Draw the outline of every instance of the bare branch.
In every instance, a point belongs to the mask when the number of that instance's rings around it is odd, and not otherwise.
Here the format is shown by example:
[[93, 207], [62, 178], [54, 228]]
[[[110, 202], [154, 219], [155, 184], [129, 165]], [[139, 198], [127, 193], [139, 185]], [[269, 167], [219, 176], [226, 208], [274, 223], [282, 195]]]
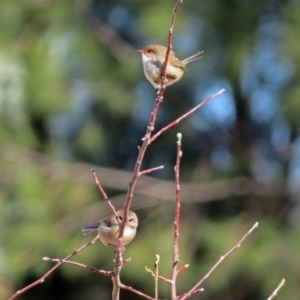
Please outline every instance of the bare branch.
[[[171, 47], [173, 29], [176, 16], [179, 5], [182, 3], [182, 0], [178, 0], [173, 11], [171, 23], [169, 32], [168, 41], [168, 48], [162, 70], [162, 85], [156, 95], [155, 102], [150, 117], [145, 136], [142, 140], [143, 142], [140, 148], [131, 180], [128, 187], [127, 194], [124, 205], [124, 212], [123, 219], [120, 225], [119, 236], [120, 239], [123, 235], [127, 218], [128, 211], [130, 207], [138, 177], [139, 177], [141, 165], [147, 148], [150, 142], [151, 135], [154, 129], [157, 113], [159, 106], [163, 98], [163, 94], [165, 89], [166, 72], [166, 68]], [[120, 280], [119, 276], [121, 269], [120, 262], [121, 258], [117, 251], [115, 258], [115, 268], [114, 272], [115, 276], [112, 279], [114, 287], [113, 296], [113, 300], [119, 300], [119, 292]]]
[[140, 171], [138, 176], [141, 176], [142, 175], [151, 173], [157, 170], [163, 169], [165, 167], [162, 165], [157, 167], [156, 167], [142, 171]]
[[282, 279], [278, 286], [277, 287], [273, 292], [268, 298], [267, 300], [271, 300], [275, 298], [275, 296], [277, 296], [278, 291], [283, 287], [285, 283], [285, 279]]
[[115, 208], [109, 199], [100, 182], [98, 179], [97, 175], [94, 169], [91, 170], [91, 171], [94, 177], [96, 184], [98, 187], [101, 193], [111, 209], [116, 218], [116, 219], [120, 226], [120, 219], [119, 219]]
[[77, 266], [83, 268], [87, 269], [95, 273], [107, 276], [112, 276], [113, 274], [113, 272], [111, 271], [102, 270], [92, 267], [88, 266], [84, 264], [68, 260], [64, 259], [58, 259], [60, 258], [55, 259], [47, 257], [43, 257], [43, 260], [46, 261], [58, 262], [68, 264]]
[[167, 49], [165, 59], [162, 68], [161, 80], [162, 79], [161, 83], [161, 87], [157, 93], [156, 98], [156, 102], [158, 102], [162, 101], [163, 97], [163, 94], [166, 87], [165, 82], [166, 84], [166, 72], [169, 56], [170, 52], [172, 49], [172, 41], [174, 25], [178, 9], [180, 5], [181, 3], [182, 5], [183, 0], [178, 0], [173, 10], [171, 22], [169, 30], [168, 38]]
[[199, 287], [211, 274], [221, 263], [222, 262], [235, 250], [239, 248], [246, 238], [252, 233], [255, 228], [257, 228], [259, 223], [257, 221], [251, 228], [251, 229], [247, 231], [247, 232], [238, 243], [225, 254], [226, 255], [221, 256], [219, 260], [208, 272], [190, 291], [178, 297], [178, 299], [183, 300], [187, 299], [198, 290]]
[[[155, 299], [158, 299], [158, 279], [160, 279], [159, 270], [159, 265], [160, 257], [157, 253], [156, 255], [156, 260], [154, 264], [155, 270], [156, 271], [153, 271], [147, 267], [145, 267], [146, 272], [150, 273], [154, 279], [155, 285]], [[167, 282], [169, 282], [168, 280]]]
[[169, 124], [163, 128], [161, 130], [151, 137], [149, 142], [151, 143], [159, 136], [163, 133], [168, 130], [172, 127], [176, 125], [184, 119], [189, 116], [205, 104], [212, 99], [222, 94], [225, 90], [226, 89], [221, 89], [221, 90], [214, 94], [208, 97], [203, 101], [195, 107], [180, 117]]
[[139, 291], [135, 289], [130, 286], [129, 286], [122, 284], [121, 283], [120, 288], [133, 292], [134, 293], [135, 293], [140, 296], [150, 300], [156, 300], [156, 299]]
[[163, 281], [169, 284], [171, 284], [171, 280], [166, 278], [163, 276], [159, 275], [158, 278]]
[[171, 280], [171, 296], [172, 300], [176, 300], [177, 298], [176, 287], [176, 279], [178, 274], [177, 265], [179, 261], [179, 233], [180, 211], [180, 195], [181, 197], [180, 190], [180, 164], [182, 155], [181, 146], [182, 134], [178, 132], [177, 137], [177, 155], [176, 164], [174, 169], [175, 173], [176, 193], [176, 205], [174, 221], [174, 231], [173, 254], [173, 264]]
[[[9, 298], [9, 300], [13, 300], [17, 298], [17, 297], [25, 292], [30, 289], [44, 282], [46, 278], [56, 270], [56, 269], [64, 262], [60, 261], [52, 268], [47, 272], [40, 278], [39, 279], [20, 290], [19, 290], [13, 295]], [[67, 260], [81, 251], [87, 247], [95, 243], [98, 238], [98, 236], [92, 240], [78, 249], [74, 249], [72, 253], [63, 259], [63, 260]]]

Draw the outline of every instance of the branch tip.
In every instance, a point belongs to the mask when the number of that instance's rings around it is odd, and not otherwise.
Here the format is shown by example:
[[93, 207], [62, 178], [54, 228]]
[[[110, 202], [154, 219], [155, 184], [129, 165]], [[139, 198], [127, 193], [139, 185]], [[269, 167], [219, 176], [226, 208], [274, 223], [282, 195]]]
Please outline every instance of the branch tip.
[[283, 278], [277, 287], [269, 297], [267, 300], [271, 300], [274, 299], [277, 295], [277, 294], [282, 287], [283, 287], [285, 283], [285, 279]]
[[160, 260], [160, 255], [156, 254], [156, 259], [155, 263], [158, 264]]
[[180, 139], [182, 138], [182, 134], [181, 133], [177, 133], [177, 138]]

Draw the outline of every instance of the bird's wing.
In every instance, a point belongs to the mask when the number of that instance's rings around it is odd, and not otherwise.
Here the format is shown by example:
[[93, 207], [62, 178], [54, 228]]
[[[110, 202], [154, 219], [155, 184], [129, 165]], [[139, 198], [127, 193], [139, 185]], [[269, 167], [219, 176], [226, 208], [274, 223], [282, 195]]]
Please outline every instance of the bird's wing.
[[93, 232], [97, 231], [99, 226], [99, 222], [98, 224], [92, 225], [82, 228], [82, 232], [85, 236], [86, 235]]

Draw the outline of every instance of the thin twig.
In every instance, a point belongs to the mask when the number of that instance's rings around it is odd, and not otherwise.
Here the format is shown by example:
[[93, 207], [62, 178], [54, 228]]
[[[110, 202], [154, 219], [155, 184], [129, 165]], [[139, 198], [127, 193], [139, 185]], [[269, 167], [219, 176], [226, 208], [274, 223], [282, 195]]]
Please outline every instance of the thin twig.
[[174, 246], [173, 261], [173, 265], [177, 264], [179, 261], [179, 250], [178, 246], [179, 242], [179, 231], [180, 211], [180, 203], [181, 197], [180, 199], [181, 194], [180, 185], [180, 165], [182, 154], [181, 148], [182, 134], [178, 132], [177, 136], [178, 140], [177, 141], [177, 156], [175, 168], [175, 174], [176, 194], [176, 207], [174, 225]]
[[285, 283], [285, 279], [282, 279], [278, 286], [277, 287], [269, 297], [267, 300], [271, 300], [275, 298], [275, 296], [277, 296], [278, 291], [283, 287]]
[[226, 89], [221, 89], [221, 90], [214, 94], [206, 98], [206, 99], [183, 115], [166, 126], [159, 131], [154, 135], [151, 137], [149, 142], [151, 143], [159, 136], [163, 133], [168, 130], [172, 127], [176, 125], [185, 118], [192, 114], [193, 113], [209, 101], [214, 98], [222, 94], [225, 90]]
[[183, 300], [187, 299], [198, 290], [199, 287], [211, 274], [221, 263], [222, 262], [235, 250], [239, 248], [246, 238], [252, 233], [255, 228], [257, 228], [259, 223], [257, 221], [251, 228], [251, 229], [247, 231], [247, 232], [237, 244], [228, 251], [225, 255], [221, 256], [217, 263], [214, 265], [202, 279], [188, 292], [178, 297], [178, 299]]
[[177, 298], [176, 287], [176, 278], [178, 273], [177, 269], [177, 265], [179, 261], [179, 232], [180, 210], [180, 164], [182, 155], [181, 146], [182, 134], [178, 132], [177, 137], [177, 156], [175, 168], [175, 172], [176, 194], [176, 205], [174, 221], [174, 232], [173, 255], [173, 265], [171, 279], [171, 298], [172, 300], [176, 300]]
[[185, 270], [189, 267], [189, 264], [186, 264], [178, 268], [177, 269], [177, 273], [179, 273]]
[[142, 171], [140, 171], [138, 176], [139, 176], [151, 173], [157, 170], [163, 169], [165, 167], [162, 165], [157, 167], [156, 167]]
[[163, 94], [166, 87], [166, 71], [169, 58], [170, 51], [172, 50], [172, 41], [173, 35], [174, 25], [176, 18], [177, 12], [179, 7], [183, 2], [183, 0], [178, 0], [173, 10], [171, 22], [169, 30], [167, 48], [165, 58], [162, 68], [161, 79], [161, 86], [156, 96], [156, 102], [161, 102], [163, 98]]
[[121, 222], [120, 219], [119, 219], [115, 208], [109, 199], [105, 191], [100, 182], [94, 169], [91, 170], [93, 177], [94, 175], [95, 182], [101, 193], [111, 209], [116, 218], [116, 219], [120, 226]]
[[88, 266], [84, 264], [68, 260], [64, 259], [58, 259], [60, 258], [55, 259], [47, 257], [44, 257], [43, 260], [46, 261], [59, 262], [63, 263], [77, 266], [83, 268], [87, 269], [95, 273], [100, 274], [107, 276], [112, 276], [113, 274], [113, 272], [111, 271], [102, 270], [92, 267]]
[[157, 300], [158, 298], [158, 287], [159, 271], [159, 265], [160, 257], [157, 253], [156, 255], [156, 259], [157, 258], [154, 265], [155, 265], [155, 272], [154, 276], [155, 284], [155, 299]]
[[171, 285], [171, 280], [167, 278], [166, 278], [163, 276], [159, 275], [158, 278], [159, 279]]
[[[17, 297], [25, 292], [30, 289], [44, 282], [46, 278], [56, 270], [63, 262], [60, 261], [53, 267], [41, 277], [39, 279], [20, 290], [19, 290], [13, 295], [9, 298], [9, 300], [13, 300], [17, 298]], [[67, 260], [81, 251], [92, 244], [94, 244], [98, 238], [98, 236], [92, 240], [78, 249], [74, 249], [72, 253], [64, 258], [63, 260]]]
[[[174, 25], [177, 13], [179, 7], [183, 2], [183, 0], [178, 0], [173, 10], [172, 16], [171, 23], [169, 30], [168, 39], [168, 44], [165, 59], [162, 70], [162, 79], [163, 77], [166, 81], [166, 74], [167, 64], [170, 52], [172, 49], [172, 41]], [[165, 84], [163, 80], [162, 81], [162, 86]]]
[[137, 294], [138, 295], [145, 298], [149, 300], [154, 300], [156, 299], [148, 295], [143, 293], [138, 290], [135, 289], [130, 286], [129, 286], [122, 284], [121, 283], [120, 288], [121, 288], [125, 290], [127, 290]]
[[[94, 169], [91, 170], [95, 180], [96, 184], [98, 187], [104, 198], [108, 204], [112, 211], [120, 227], [121, 224], [121, 221], [117, 214], [117, 212], [115, 208], [109, 199], [105, 191], [100, 182]], [[116, 249], [116, 256], [118, 256], [118, 264], [115, 265], [118, 266], [122, 265], [122, 261], [123, 245], [122, 236], [124, 235], [122, 235], [118, 237], [118, 241]]]
[[[108, 204], [112, 211], [120, 227], [121, 224], [121, 221], [119, 217], [115, 208], [109, 199], [102, 186], [99, 180], [98, 179], [96, 172], [92, 168], [92, 173], [94, 177], [96, 184], [98, 187], [104, 198]], [[116, 249], [116, 254], [119, 258], [118, 265], [120, 265], [122, 264], [122, 260], [123, 246], [122, 236], [118, 236], [118, 241]]]

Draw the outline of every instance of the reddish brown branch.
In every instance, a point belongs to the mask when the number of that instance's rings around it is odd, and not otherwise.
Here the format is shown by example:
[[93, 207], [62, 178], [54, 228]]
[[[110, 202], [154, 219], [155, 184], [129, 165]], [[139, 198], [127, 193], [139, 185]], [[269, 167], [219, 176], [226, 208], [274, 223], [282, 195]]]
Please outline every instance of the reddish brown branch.
[[221, 90], [214, 94], [208, 97], [203, 101], [195, 107], [180, 117], [169, 124], [163, 128], [161, 130], [151, 137], [149, 143], [151, 143], [159, 136], [163, 133], [168, 130], [172, 127], [176, 125], [184, 119], [189, 116], [205, 104], [212, 99], [221, 94], [225, 91], [225, 89], [221, 89]]
[[[167, 49], [165, 59], [162, 68], [161, 80], [162, 79], [161, 83], [161, 87], [157, 93], [156, 96], [156, 101], [159, 106], [159, 102], [161, 102], [163, 98], [163, 94], [166, 87], [166, 72], [169, 56], [170, 52], [172, 49], [172, 41], [174, 25], [176, 18], [177, 12], [180, 5], [181, 3], [182, 5], [183, 0], [178, 0], [173, 10], [171, 22], [169, 30], [168, 38]], [[154, 120], [152, 121], [155, 121], [155, 117]]]
[[[113, 205], [109, 199], [102, 186], [99, 180], [98, 179], [96, 172], [92, 169], [92, 173], [94, 177], [96, 184], [98, 187], [104, 198], [108, 204], [116, 218], [117, 221], [120, 227], [121, 224], [121, 221], [117, 214], [115, 207]], [[121, 265], [122, 265], [122, 259], [123, 247], [122, 236], [119, 236], [118, 241], [118, 243], [116, 249], [116, 256], [120, 257], [119, 258], [118, 262], [118, 266]]]
[[[120, 226], [119, 235], [119, 239], [123, 236], [125, 225], [127, 218], [128, 211], [130, 207], [138, 177], [139, 177], [141, 166], [146, 150], [150, 142], [151, 135], [154, 129], [157, 113], [160, 104], [163, 98], [163, 95], [166, 87], [165, 83], [166, 79], [166, 68], [169, 56], [170, 51], [172, 47], [172, 37], [174, 24], [176, 17], [177, 11], [179, 6], [182, 2], [182, 0], [178, 0], [173, 11], [171, 23], [169, 31], [167, 49], [165, 61], [162, 68], [162, 85], [156, 95], [155, 102], [150, 117], [145, 136], [144, 136], [142, 145], [139, 149], [139, 151], [132, 178], [129, 184], [127, 194], [124, 205], [124, 213], [122, 222]], [[115, 277], [112, 277], [114, 287], [113, 296], [113, 300], [119, 299], [119, 290], [120, 280], [119, 276], [121, 269], [120, 265], [121, 259], [118, 250], [115, 257], [115, 269], [114, 271]]]
[[179, 232], [180, 210], [180, 164], [182, 155], [181, 146], [182, 134], [178, 132], [177, 137], [177, 156], [175, 168], [175, 172], [176, 194], [176, 207], [175, 211], [174, 230], [173, 256], [173, 264], [171, 280], [171, 298], [172, 300], [176, 300], [177, 298], [176, 287], [176, 280], [178, 272], [177, 267], [177, 265], [179, 261]]
[[116, 210], [111, 202], [108, 197], [104, 190], [104, 189], [101, 184], [94, 169], [91, 170], [95, 180], [95, 182], [101, 193], [111, 209], [117, 220], [119, 224], [121, 224], [120, 219], [118, 217]]
[[173, 10], [171, 22], [170, 29], [169, 27], [168, 42], [167, 49], [165, 59], [162, 70], [162, 79], [165, 79], [163, 80], [162, 81], [162, 88], [165, 84], [166, 76], [167, 63], [169, 58], [170, 51], [172, 50], [172, 44], [173, 30], [176, 17], [179, 6], [183, 3], [183, 0], [178, 0]]
[[[143, 145], [139, 148], [139, 152], [138, 156], [131, 181], [130, 181], [126, 199], [124, 207], [124, 216], [123, 221], [120, 227], [120, 232], [119, 236], [122, 237], [124, 229], [128, 211], [130, 207], [133, 196], [134, 189], [139, 175], [142, 162], [147, 148], [150, 143], [150, 138], [154, 128], [157, 113], [165, 88], [164, 80], [162, 80], [162, 85], [158, 92], [156, 96], [156, 100], [150, 117], [149, 123], [147, 127], [146, 133], [143, 139]], [[169, 56], [170, 51], [172, 47], [172, 39], [174, 24], [179, 6], [184, 0], [178, 0], [173, 10], [173, 12], [170, 27], [169, 29], [168, 42], [165, 60], [162, 69], [162, 79], [166, 79], [166, 68]]]
[[139, 176], [151, 173], [157, 170], [163, 169], [165, 167], [162, 165], [157, 167], [156, 167], [142, 171], [139, 172]]
[[[20, 295], [32, 288], [44, 282], [46, 278], [56, 270], [56, 269], [64, 262], [60, 261], [53, 267], [41, 277], [39, 279], [20, 290], [19, 290], [13, 295], [9, 298], [9, 300], [13, 300], [17, 298]], [[81, 251], [92, 244], [94, 244], [98, 238], [98, 236], [92, 240], [78, 249], [74, 249], [72, 253], [64, 258], [63, 260], [67, 260]]]
[[138, 290], [135, 289], [130, 286], [129, 286], [122, 284], [121, 283], [120, 288], [133, 292], [134, 293], [135, 293], [140, 296], [150, 300], [154, 300], [156, 299], [148, 295], [143, 293]]
[[44, 257], [43, 260], [47, 261], [58, 262], [66, 264], [74, 265], [79, 267], [87, 269], [95, 273], [107, 276], [112, 276], [113, 274], [113, 272], [111, 271], [102, 270], [92, 267], [88, 266], [84, 264], [68, 260], [64, 259], [53, 259], [48, 257]]
[[185, 270], [189, 267], [189, 264], [186, 264], [178, 268], [177, 269], [177, 273], [179, 273]]
[[178, 133], [177, 136], [178, 139], [177, 144], [177, 156], [175, 168], [175, 173], [176, 193], [176, 207], [174, 225], [174, 246], [173, 261], [173, 265], [177, 264], [179, 260], [179, 252], [178, 248], [179, 240], [179, 231], [180, 211], [180, 163], [182, 155], [181, 147], [181, 143], [182, 137], [181, 133]]
[[220, 258], [218, 261], [208, 272], [190, 291], [178, 297], [178, 299], [183, 300], [187, 299], [192, 295], [199, 290], [199, 287], [211, 274], [221, 263], [222, 262], [235, 250], [239, 248], [246, 238], [252, 233], [254, 229], [258, 227], [258, 222], [256, 222], [251, 228], [251, 229], [247, 231], [247, 232], [237, 244], [229, 250], [226, 254], [221, 257]]

